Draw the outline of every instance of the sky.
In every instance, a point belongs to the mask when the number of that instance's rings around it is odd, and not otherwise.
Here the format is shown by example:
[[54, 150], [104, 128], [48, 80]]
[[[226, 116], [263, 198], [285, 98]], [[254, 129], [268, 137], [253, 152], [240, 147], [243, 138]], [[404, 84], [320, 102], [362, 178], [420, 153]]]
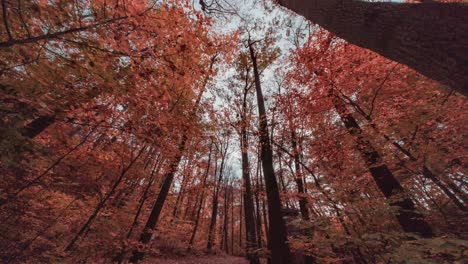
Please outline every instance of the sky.
[[[276, 76], [275, 69], [287, 69], [287, 65], [284, 65], [284, 58], [289, 56], [290, 52], [295, 48], [294, 40], [296, 31], [303, 32], [298, 40], [300, 44], [305, 42], [311, 24], [303, 17], [295, 14], [286, 9], [272, 4], [272, 0], [217, 0], [230, 10], [235, 10], [234, 14], [222, 16], [211, 15], [215, 22], [213, 28], [216, 32], [228, 34], [244, 27], [251, 29], [255, 24], [264, 25], [263, 29], [252, 31], [252, 39], [261, 39], [265, 34], [265, 30], [269, 27], [273, 27], [277, 37], [276, 45], [281, 51], [281, 57], [278, 59], [264, 71], [261, 77], [262, 85], [262, 89], [266, 99], [277, 91], [277, 85], [275, 81]], [[233, 144], [231, 147], [231, 165], [233, 168], [233, 173], [239, 178], [241, 174], [240, 155], [238, 140], [233, 140]], [[217, 76], [213, 83], [217, 89], [226, 89], [228, 80], [234, 73], [234, 69], [228, 69]], [[215, 98], [215, 105], [221, 108], [227, 103], [219, 98]], [[199, 0], [193, 0], [193, 4], [195, 8], [200, 10]], [[387, 2], [402, 2], [405, 0], [387, 0]], [[270, 101], [266, 100], [267, 108]], [[213, 0], [204, 0], [208, 3]], [[210, 95], [216, 97], [215, 93]], [[363, 0], [366, 1], [376, 1], [374, 0]]]

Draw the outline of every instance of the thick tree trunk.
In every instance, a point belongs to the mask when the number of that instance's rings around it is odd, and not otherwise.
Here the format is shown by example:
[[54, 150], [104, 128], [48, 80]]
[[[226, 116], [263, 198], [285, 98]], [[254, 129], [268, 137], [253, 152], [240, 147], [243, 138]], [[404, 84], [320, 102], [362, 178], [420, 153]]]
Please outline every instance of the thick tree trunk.
[[269, 241], [268, 246], [271, 251], [271, 263], [273, 264], [290, 263], [290, 251], [287, 242], [287, 232], [285, 223], [283, 216], [280, 196], [277, 181], [275, 175], [273, 164], [273, 158], [272, 149], [270, 143], [267, 119], [260, 79], [255, 52], [252, 43], [249, 43], [250, 56], [253, 64], [258, 107], [260, 124], [259, 125], [262, 164], [265, 181], [268, 204], [269, 222], [270, 227], [269, 234]]
[[369, 169], [370, 172], [379, 189], [388, 200], [390, 205], [397, 208], [396, 217], [404, 231], [415, 233], [424, 237], [432, 237], [433, 233], [428, 223], [424, 220], [422, 215], [418, 212], [413, 202], [408, 196], [399, 182], [388, 168], [386, 164], [384, 164], [380, 155], [375, 149], [370, 141], [367, 140], [357, 122], [351, 114], [347, 112], [346, 106], [340, 99], [335, 99], [335, 108], [342, 120], [349, 133], [356, 138], [357, 144], [357, 148]]
[[439, 3], [435, 2], [418, 4], [362, 1], [356, 0], [279, 0], [280, 4], [304, 16], [308, 19], [349, 42], [376, 52], [385, 57], [406, 65], [412, 68], [426, 76], [451, 87], [464, 95], [468, 95], [468, 49], [468, 5], [460, 3]]

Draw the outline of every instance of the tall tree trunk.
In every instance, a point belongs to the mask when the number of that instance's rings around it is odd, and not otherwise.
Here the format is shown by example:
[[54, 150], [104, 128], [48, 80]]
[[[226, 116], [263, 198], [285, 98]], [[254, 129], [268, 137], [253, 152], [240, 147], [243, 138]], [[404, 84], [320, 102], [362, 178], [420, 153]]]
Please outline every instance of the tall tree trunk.
[[228, 145], [228, 141], [224, 149], [225, 150], [221, 149], [221, 162], [217, 182], [215, 182], [215, 190], [212, 199], [212, 211], [210, 224], [209, 228], [207, 245], [207, 249], [209, 252], [212, 248], [214, 244], [215, 237], [215, 233], [214, 231], [216, 226], [218, 210], [218, 201], [219, 191], [221, 187], [221, 183], [223, 178], [223, 170], [227, 152], [229, 144]]
[[[174, 178], [176, 172], [182, 157], [186, 144], [187, 140], [187, 136], [184, 134], [178, 147], [178, 151], [173, 159], [168, 171], [164, 176], [164, 181], [162, 185], [156, 201], [153, 207], [144, 229], [140, 237], [140, 242], [144, 244], [148, 244], [151, 239], [152, 235], [152, 230], [154, 230], [167, 197]], [[144, 256], [144, 252], [137, 249], [134, 251], [132, 256], [129, 261], [132, 263], [136, 263], [141, 260], [142, 260]]]
[[261, 248], [263, 243], [262, 238], [262, 225], [260, 208], [259, 193], [259, 188], [260, 160], [257, 162], [256, 175], [256, 181], [254, 194], [255, 198], [256, 217], [257, 237], [257, 243], [259, 248]]
[[244, 89], [242, 105], [240, 139], [241, 137], [240, 146], [241, 150], [242, 168], [243, 198], [244, 212], [246, 232], [246, 251], [247, 257], [251, 264], [259, 264], [259, 258], [252, 252], [258, 248], [256, 241], [255, 223], [254, 216], [254, 209], [250, 176], [250, 167], [248, 153], [249, 146], [248, 142], [247, 129], [248, 125], [247, 122], [247, 96], [248, 94], [247, 81]]
[[202, 191], [200, 196], [199, 205], [197, 212], [194, 229], [193, 230], [192, 235], [189, 242], [189, 246], [188, 250], [191, 250], [191, 246], [193, 245], [196, 235], [199, 223], [201, 212], [203, 208], [204, 198], [205, 189], [207, 180], [209, 175], [211, 164], [212, 151], [213, 141], [212, 141], [210, 145], [210, 148], [208, 157], [207, 166], [204, 177], [202, 185]]
[[[263, 220], [264, 232], [266, 237], [266, 241], [269, 241], [269, 226], [267, 214], [266, 202], [264, 197], [261, 198], [262, 216]], [[259, 179], [260, 187], [259, 192], [263, 192], [264, 191], [264, 187], [263, 180], [260, 176]], [[261, 167], [260, 170], [260, 171], [262, 175]]]
[[229, 187], [226, 182], [224, 193], [224, 216], [223, 235], [223, 245], [222, 249], [224, 249], [227, 255], [229, 252], [228, 238], [229, 220], [229, 202], [230, 204], [229, 198], [228, 187]]
[[285, 223], [283, 216], [281, 202], [273, 165], [273, 156], [269, 136], [267, 119], [260, 79], [255, 52], [252, 43], [249, 43], [250, 56], [253, 64], [258, 107], [260, 124], [259, 125], [262, 164], [265, 181], [268, 204], [269, 222], [270, 227], [269, 234], [269, 241], [268, 246], [271, 251], [271, 263], [273, 264], [290, 263], [290, 251], [287, 242], [287, 232]]
[[335, 101], [335, 108], [349, 133], [356, 138], [357, 144], [357, 149], [366, 163], [371, 174], [379, 189], [388, 200], [390, 205], [397, 208], [396, 217], [404, 231], [418, 234], [424, 237], [432, 237], [433, 235], [431, 228], [428, 223], [424, 220], [422, 215], [418, 212], [413, 202], [405, 192], [399, 181], [395, 177], [389, 169], [386, 164], [384, 164], [380, 155], [375, 149], [370, 141], [367, 140], [357, 122], [351, 114], [347, 112], [346, 106], [341, 100], [336, 98]]
[[231, 200], [230, 198], [231, 204], [231, 241], [231, 255], [234, 255], [234, 243], [235, 235], [234, 237], [235, 226], [234, 209], [235, 209], [234, 202], [234, 193], [233, 186], [231, 186], [230, 194]]
[[176, 201], [173, 212], [173, 218], [176, 218], [178, 212], [179, 206], [182, 202], [184, 195], [187, 183], [187, 182], [191, 177], [193, 170], [191, 169], [193, 169], [190, 163], [192, 159], [189, 156], [189, 158], [187, 161], [186, 167], [188, 167], [188, 173], [186, 168], [185, 170], [184, 168], [184, 173], [182, 177], [182, 180], [180, 189], [177, 196]]
[[406, 65], [431, 78], [451, 87], [464, 95], [468, 95], [468, 63], [466, 62], [468, 41], [468, 5], [461, 3], [439, 3], [435, 2], [418, 4], [362, 1], [356, 0], [279, 0], [280, 4], [304, 16], [308, 19], [349, 42], [376, 52], [385, 57]]
[[[138, 222], [141, 212], [146, 201], [150, 190], [154, 183], [156, 177], [159, 173], [163, 163], [164, 163], [164, 159], [160, 153], [154, 164], [147, 184], [144, 190], [138, 206], [131, 226], [128, 232], [127, 231], [126, 239], [132, 238], [133, 230], [137, 227], [139, 220]], [[122, 263], [124, 259], [127, 252], [127, 247], [124, 245], [121, 251], [118, 255], [113, 258], [113, 262]]]

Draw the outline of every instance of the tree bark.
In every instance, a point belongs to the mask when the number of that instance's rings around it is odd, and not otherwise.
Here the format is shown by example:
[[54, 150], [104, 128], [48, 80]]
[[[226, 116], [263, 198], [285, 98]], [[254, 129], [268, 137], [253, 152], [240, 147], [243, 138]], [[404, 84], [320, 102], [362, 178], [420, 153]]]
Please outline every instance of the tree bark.
[[463, 3], [439, 3], [435, 2], [415, 4], [382, 2], [372, 2], [353, 0], [278, 0], [281, 5], [304, 16], [308, 19], [349, 42], [361, 47], [371, 50], [387, 58], [409, 66], [424, 75], [450, 87], [464, 95], [468, 95], [468, 49], [468, 14], [468, 5]]
[[268, 246], [271, 252], [271, 263], [273, 264], [290, 263], [290, 251], [287, 242], [287, 232], [285, 223], [283, 216], [280, 196], [274, 170], [272, 149], [270, 143], [267, 118], [266, 113], [260, 79], [255, 52], [252, 43], [249, 43], [250, 56], [253, 64], [258, 107], [260, 124], [259, 125], [262, 164], [265, 181], [268, 204], [269, 222], [270, 227], [269, 232], [269, 241]]

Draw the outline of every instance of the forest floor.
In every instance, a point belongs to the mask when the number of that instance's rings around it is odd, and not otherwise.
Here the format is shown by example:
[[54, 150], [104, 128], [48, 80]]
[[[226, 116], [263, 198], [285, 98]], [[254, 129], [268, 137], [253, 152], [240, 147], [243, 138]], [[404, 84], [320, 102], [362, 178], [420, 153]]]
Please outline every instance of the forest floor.
[[149, 258], [141, 263], [150, 264], [205, 264], [248, 264], [248, 262], [245, 258], [241, 257], [229, 256], [207, 256], [199, 257], [192, 256], [188, 257], [184, 257], [175, 259], [161, 258]]

